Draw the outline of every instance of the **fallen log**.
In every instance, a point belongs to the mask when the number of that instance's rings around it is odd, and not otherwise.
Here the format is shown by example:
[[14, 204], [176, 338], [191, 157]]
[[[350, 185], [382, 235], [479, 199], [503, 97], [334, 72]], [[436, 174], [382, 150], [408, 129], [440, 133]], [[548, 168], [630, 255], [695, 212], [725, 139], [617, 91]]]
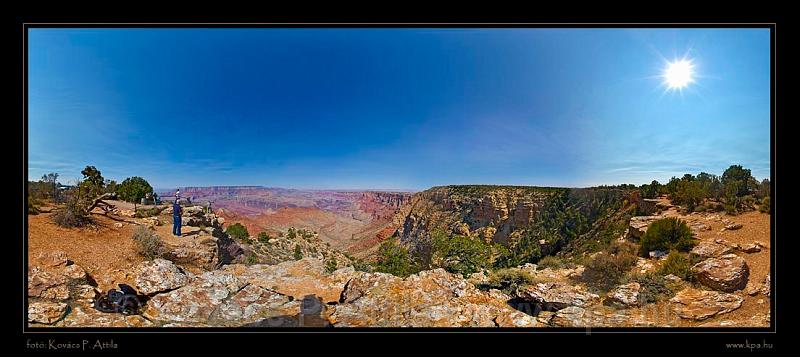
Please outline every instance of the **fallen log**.
[[86, 212], [90, 212], [101, 203], [107, 205], [109, 204], [105, 202], [103, 202], [103, 200], [112, 198], [112, 193], [104, 193], [93, 200], [86, 210]]

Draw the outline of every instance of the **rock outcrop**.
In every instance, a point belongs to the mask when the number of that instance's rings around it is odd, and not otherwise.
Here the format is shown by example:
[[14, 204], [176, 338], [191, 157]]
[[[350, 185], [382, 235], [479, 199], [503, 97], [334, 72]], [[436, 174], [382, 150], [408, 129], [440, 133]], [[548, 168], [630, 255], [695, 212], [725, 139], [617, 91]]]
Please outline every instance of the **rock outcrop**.
[[662, 216], [655, 215], [653, 216], [636, 216], [631, 218], [629, 222], [628, 233], [626, 239], [630, 240], [635, 242], [639, 240], [643, 237], [647, 230], [650, 224], [662, 218]]
[[28, 321], [36, 323], [51, 324], [59, 320], [65, 316], [68, 310], [68, 304], [61, 302], [35, 301], [37, 302], [31, 302], [28, 306]]
[[722, 256], [733, 252], [733, 249], [728, 245], [719, 243], [710, 240], [706, 240], [701, 242], [693, 248], [690, 252], [690, 257], [694, 259], [703, 259]]
[[299, 314], [299, 300], [308, 295], [317, 296], [323, 303], [338, 302], [345, 285], [354, 272], [352, 268], [339, 270], [331, 274], [326, 273], [323, 262], [315, 259], [304, 259], [273, 265], [258, 265], [246, 266], [239, 264], [225, 266], [221, 269], [205, 273], [197, 277], [190, 283], [182, 287], [163, 294], [158, 294], [149, 301], [144, 316], [151, 320], [166, 323], [200, 324], [214, 326], [239, 326], [278, 316]]
[[721, 291], [730, 292], [742, 289], [747, 285], [749, 273], [749, 268], [744, 259], [734, 254], [728, 254], [715, 258], [709, 258], [693, 266], [692, 269], [700, 283], [713, 289]]
[[544, 310], [559, 310], [571, 306], [576, 306], [581, 307], [599, 300], [599, 296], [584, 290], [582, 286], [575, 284], [571, 284], [560, 282], [550, 282], [546, 283], [538, 283], [521, 291], [520, 298], [533, 303], [541, 304]]
[[629, 307], [639, 305], [639, 296], [640, 284], [636, 282], [632, 282], [630, 283], [624, 284], [617, 287], [610, 291], [604, 301], [604, 303], [621, 307]]
[[734, 294], [724, 293], [714, 291], [700, 290], [692, 288], [687, 288], [677, 293], [674, 297], [670, 299], [673, 309], [681, 318], [695, 320], [704, 320], [717, 315], [727, 313], [739, 308], [742, 304], [744, 299]]
[[330, 318], [335, 327], [403, 327], [407, 326], [424, 327], [535, 327], [541, 325], [534, 317], [510, 308], [506, 302], [507, 296], [495, 293], [499, 299], [479, 290], [462, 278], [440, 269], [420, 272], [405, 279], [382, 273], [362, 273], [351, 280], [342, 294], [342, 303], [336, 306]]
[[190, 278], [172, 262], [164, 259], [156, 259], [153, 261], [145, 261], [135, 268], [135, 287], [140, 294], [149, 295], [160, 293], [176, 289], [188, 283]]

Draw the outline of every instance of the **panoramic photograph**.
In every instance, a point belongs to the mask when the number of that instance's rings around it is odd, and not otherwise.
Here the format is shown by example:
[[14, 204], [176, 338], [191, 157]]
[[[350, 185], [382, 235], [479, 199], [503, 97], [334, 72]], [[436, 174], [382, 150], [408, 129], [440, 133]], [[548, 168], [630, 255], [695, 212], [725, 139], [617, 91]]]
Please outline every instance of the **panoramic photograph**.
[[362, 28], [44, 27], [26, 29], [27, 176], [26, 207], [27, 329], [106, 328], [183, 331], [187, 328], [231, 330], [433, 328], [514, 330], [690, 328], [773, 328], [772, 268], [772, 53], [770, 28]]

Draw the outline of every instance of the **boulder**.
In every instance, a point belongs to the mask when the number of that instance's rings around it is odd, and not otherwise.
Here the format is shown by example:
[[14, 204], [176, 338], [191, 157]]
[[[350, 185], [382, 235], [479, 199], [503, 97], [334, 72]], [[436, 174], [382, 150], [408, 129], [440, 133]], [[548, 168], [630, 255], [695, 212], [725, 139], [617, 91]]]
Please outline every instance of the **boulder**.
[[722, 255], [733, 253], [733, 249], [728, 245], [715, 242], [715, 241], [706, 240], [702, 241], [697, 245], [690, 251], [690, 257], [694, 259], [704, 259], [714, 257], [718, 257]]
[[725, 225], [724, 229], [725, 228], [727, 230], [737, 230], [742, 228], [744, 226], [740, 223], [732, 223]]
[[744, 259], [734, 254], [729, 254], [716, 258], [709, 258], [693, 266], [692, 269], [695, 273], [699, 282], [704, 285], [716, 290], [730, 292], [742, 289], [747, 285], [749, 269]]
[[677, 283], [682, 282], [682, 279], [679, 277], [673, 274], [669, 274], [665, 276], [664, 275], [664, 279], [669, 282], [673, 283]]
[[748, 244], [741, 247], [740, 246], [740, 250], [746, 253], [756, 253], [761, 251], [761, 247], [759, 245], [755, 244]]
[[546, 283], [538, 283], [520, 291], [519, 297], [523, 300], [536, 303], [541, 304], [544, 310], [559, 310], [571, 306], [584, 306], [600, 298], [599, 296], [584, 290], [580, 285], [571, 284], [562, 282], [548, 282]]
[[679, 291], [670, 301], [673, 311], [677, 313], [681, 318], [699, 321], [704, 320], [717, 315], [727, 313], [741, 307], [744, 299], [741, 297], [733, 294], [689, 288]]
[[626, 239], [633, 241], [638, 241], [646, 232], [649, 225], [657, 220], [663, 218], [660, 216], [636, 216], [631, 218], [629, 222], [628, 233]]
[[698, 221], [694, 221], [689, 223], [689, 226], [691, 230], [694, 234], [696, 234], [703, 231], [710, 231], [711, 227], [708, 225]]
[[189, 279], [186, 274], [177, 267], [173, 262], [159, 258], [152, 261], [147, 261], [140, 264], [135, 268], [135, 287], [140, 294], [146, 295], [150, 295], [176, 289], [188, 283]]
[[667, 251], [657, 250], [655, 251], [650, 251], [648, 255], [651, 258], [659, 259], [664, 258], [668, 255], [669, 252]]
[[219, 250], [217, 238], [209, 236], [202, 237], [200, 236], [193, 236], [191, 237], [182, 237], [179, 239], [174, 239], [164, 240], [167, 253], [165, 257], [166, 258], [186, 268], [186, 269], [199, 274], [205, 271], [209, 271], [215, 269], [219, 263], [218, 256]]
[[28, 306], [28, 322], [48, 324], [52, 324], [64, 317], [68, 311], [68, 307], [67, 303], [57, 302], [37, 301], [35, 302], [30, 302]]
[[632, 282], [621, 285], [609, 292], [604, 302], [609, 305], [624, 307], [629, 307], [639, 305], [638, 295], [639, 297], [640, 284], [636, 282]]

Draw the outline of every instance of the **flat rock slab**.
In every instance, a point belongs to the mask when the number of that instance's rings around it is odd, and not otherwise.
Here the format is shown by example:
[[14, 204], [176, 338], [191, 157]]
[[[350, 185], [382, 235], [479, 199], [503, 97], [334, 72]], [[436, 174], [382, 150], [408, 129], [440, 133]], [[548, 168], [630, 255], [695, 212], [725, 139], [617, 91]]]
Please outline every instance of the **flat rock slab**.
[[701, 242], [690, 251], [690, 256], [695, 259], [700, 258], [704, 259], [713, 257], [717, 257], [728, 254], [732, 253], [733, 249], [728, 245], [709, 240]]
[[717, 315], [727, 313], [737, 309], [742, 305], [744, 299], [738, 295], [713, 291], [702, 290], [691, 288], [687, 288], [677, 293], [674, 297], [669, 300], [672, 305], [673, 309], [681, 318], [699, 321], [704, 320]]
[[594, 301], [599, 299], [599, 296], [584, 290], [581, 286], [567, 283], [557, 282], [550, 282], [546, 283], [538, 283], [520, 292], [520, 298], [532, 302], [538, 303], [543, 305], [545, 310], [559, 310], [571, 306], [584, 306]]

